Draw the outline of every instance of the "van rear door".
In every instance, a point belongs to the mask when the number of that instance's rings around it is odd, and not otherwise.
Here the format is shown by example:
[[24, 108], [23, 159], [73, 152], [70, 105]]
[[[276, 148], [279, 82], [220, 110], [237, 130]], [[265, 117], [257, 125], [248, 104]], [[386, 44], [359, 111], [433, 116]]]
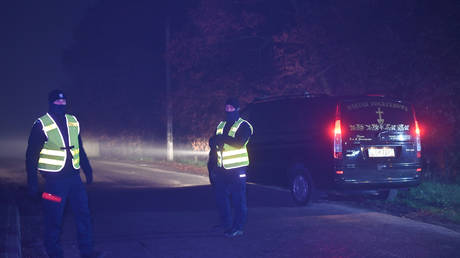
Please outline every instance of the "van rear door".
[[416, 171], [419, 166], [419, 157], [417, 157], [417, 146], [415, 134], [415, 117], [412, 109], [410, 105], [400, 101], [384, 98], [369, 97], [369, 98], [354, 99], [343, 101], [340, 106], [340, 116], [343, 124], [342, 128], [343, 146], [343, 163], [344, 175], [350, 180], [379, 183], [405, 180], [405, 179], [417, 177]]

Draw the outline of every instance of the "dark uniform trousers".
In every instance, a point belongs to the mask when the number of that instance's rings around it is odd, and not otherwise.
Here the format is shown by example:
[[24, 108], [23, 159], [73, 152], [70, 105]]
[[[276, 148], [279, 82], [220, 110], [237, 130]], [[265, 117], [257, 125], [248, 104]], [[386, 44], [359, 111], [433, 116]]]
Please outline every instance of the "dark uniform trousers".
[[93, 243], [92, 226], [88, 202], [88, 198], [85, 187], [81, 180], [79, 173], [63, 176], [51, 175], [46, 177], [45, 192], [62, 197], [61, 203], [51, 201], [43, 198], [45, 229], [45, 245], [47, 252], [50, 257], [63, 257], [63, 251], [59, 239], [61, 234], [61, 230], [64, 210], [66, 203], [69, 203], [76, 223], [79, 248], [82, 255], [93, 253]]
[[215, 170], [214, 187], [216, 194], [216, 200], [222, 223], [225, 230], [242, 230], [246, 222], [247, 218], [246, 188], [246, 171], [247, 167], [242, 167], [240, 168], [231, 169], [217, 168]]

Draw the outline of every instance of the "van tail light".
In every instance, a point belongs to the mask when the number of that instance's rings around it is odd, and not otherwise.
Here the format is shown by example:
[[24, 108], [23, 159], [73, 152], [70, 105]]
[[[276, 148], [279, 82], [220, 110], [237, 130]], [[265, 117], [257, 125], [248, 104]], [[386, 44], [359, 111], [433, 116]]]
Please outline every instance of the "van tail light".
[[420, 128], [417, 120], [415, 120], [415, 131], [416, 145], [416, 149], [417, 153], [416, 154], [417, 158], [421, 158], [421, 139]]
[[337, 159], [342, 159], [342, 138], [341, 121], [340, 119], [336, 119], [335, 123], [334, 132], [334, 158]]

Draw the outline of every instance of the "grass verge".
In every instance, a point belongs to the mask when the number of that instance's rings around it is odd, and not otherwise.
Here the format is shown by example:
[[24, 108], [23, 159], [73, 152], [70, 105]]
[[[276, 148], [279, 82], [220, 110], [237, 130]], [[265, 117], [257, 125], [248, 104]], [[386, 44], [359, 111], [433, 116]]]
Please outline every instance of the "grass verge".
[[393, 201], [388, 203], [388, 205], [396, 205], [404, 207], [414, 210], [412, 213], [417, 216], [428, 216], [433, 217], [445, 222], [460, 224], [460, 185], [456, 184], [447, 184], [436, 182], [424, 182], [417, 187], [399, 193], [397, 198]]
[[445, 226], [460, 232], [460, 184], [448, 184], [444, 183], [427, 181], [422, 183], [417, 187], [412, 188], [405, 190], [400, 190], [397, 196], [394, 200], [390, 201], [370, 199], [369, 198], [352, 201], [355, 205], [371, 209], [374, 209], [395, 215], [429, 223]]

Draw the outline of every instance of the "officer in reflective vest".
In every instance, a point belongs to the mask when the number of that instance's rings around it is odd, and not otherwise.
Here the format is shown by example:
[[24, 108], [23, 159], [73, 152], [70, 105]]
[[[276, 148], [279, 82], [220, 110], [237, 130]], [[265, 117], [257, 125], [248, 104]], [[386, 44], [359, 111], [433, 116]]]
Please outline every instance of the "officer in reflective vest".
[[253, 133], [253, 129], [250, 123], [239, 116], [239, 101], [235, 98], [229, 98], [225, 105], [226, 119], [218, 124], [215, 135], [211, 137], [209, 143], [212, 151], [216, 152], [214, 156], [216, 163], [210, 172], [215, 191], [217, 204], [219, 211], [224, 234], [229, 237], [234, 237], [242, 235], [247, 216], [246, 189], [246, 171], [249, 164], [249, 158], [246, 146], [250, 137]]
[[92, 183], [92, 170], [84, 149], [80, 135], [80, 126], [76, 117], [66, 113], [66, 97], [62, 91], [56, 90], [49, 93], [49, 112], [38, 119], [35, 123], [30, 134], [26, 154], [26, 167], [28, 178], [28, 187], [30, 196], [38, 196], [38, 186], [37, 169], [45, 180], [45, 190], [42, 196], [43, 200], [45, 229], [45, 247], [49, 257], [63, 257], [63, 252], [60, 242], [61, 227], [63, 214], [66, 203], [71, 205], [75, 221], [77, 225], [79, 247], [82, 257], [96, 257], [93, 247], [93, 234], [87, 195], [85, 187], [82, 183], [80, 176], [80, 166], [83, 170], [88, 184]]

